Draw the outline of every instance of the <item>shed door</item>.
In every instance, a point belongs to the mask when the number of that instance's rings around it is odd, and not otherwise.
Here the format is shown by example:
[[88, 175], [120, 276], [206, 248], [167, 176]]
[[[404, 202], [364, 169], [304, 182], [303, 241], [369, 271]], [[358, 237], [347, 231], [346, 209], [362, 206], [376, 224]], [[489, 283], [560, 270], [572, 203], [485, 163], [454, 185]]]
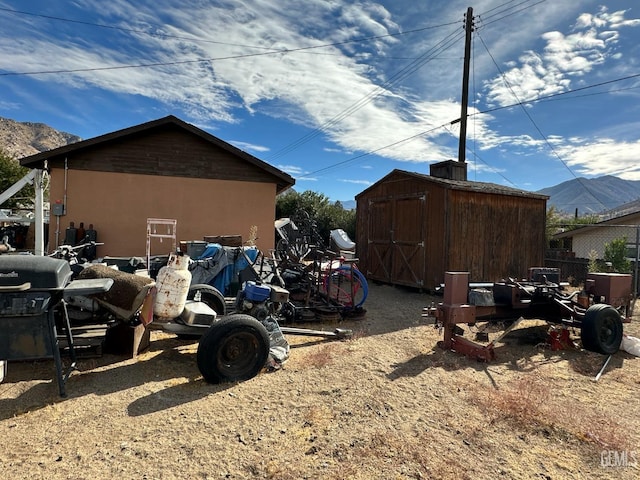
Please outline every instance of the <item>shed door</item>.
[[380, 200], [371, 200], [369, 205], [368, 228], [367, 276], [369, 279], [390, 282], [391, 278], [392, 232], [392, 218], [393, 204], [390, 199], [384, 199]]
[[370, 279], [410, 286], [422, 287], [425, 267], [424, 217], [426, 204], [426, 197], [423, 193], [409, 196], [372, 200], [370, 204], [368, 223], [369, 240], [367, 257], [369, 270], [367, 274]]

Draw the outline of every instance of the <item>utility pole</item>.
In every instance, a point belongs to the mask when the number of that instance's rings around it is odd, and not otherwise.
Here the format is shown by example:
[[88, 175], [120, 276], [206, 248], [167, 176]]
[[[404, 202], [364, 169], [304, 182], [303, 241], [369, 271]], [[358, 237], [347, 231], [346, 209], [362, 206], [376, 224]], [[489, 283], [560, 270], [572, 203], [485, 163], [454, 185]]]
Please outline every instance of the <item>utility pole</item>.
[[471, 46], [471, 36], [473, 29], [473, 11], [472, 7], [468, 7], [465, 19], [465, 29], [466, 33], [465, 40], [465, 49], [463, 75], [462, 86], [461, 111], [458, 161], [463, 163], [465, 162], [466, 142], [467, 118], [468, 90]]

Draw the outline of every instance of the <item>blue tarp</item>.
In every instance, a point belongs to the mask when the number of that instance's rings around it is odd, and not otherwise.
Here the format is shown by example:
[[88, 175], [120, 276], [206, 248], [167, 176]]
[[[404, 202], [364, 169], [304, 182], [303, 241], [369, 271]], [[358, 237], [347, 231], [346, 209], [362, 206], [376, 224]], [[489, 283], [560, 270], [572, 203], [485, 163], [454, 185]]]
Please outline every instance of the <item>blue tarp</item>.
[[215, 243], [210, 243], [206, 247], [203, 253], [188, 266], [192, 274], [192, 284], [208, 284], [213, 286], [217, 289], [225, 296], [229, 296], [233, 292], [230, 292], [230, 285], [238, 279], [237, 274], [250, 265], [242, 253], [242, 249], [251, 262], [255, 261], [258, 255], [258, 249], [255, 247], [228, 247]]

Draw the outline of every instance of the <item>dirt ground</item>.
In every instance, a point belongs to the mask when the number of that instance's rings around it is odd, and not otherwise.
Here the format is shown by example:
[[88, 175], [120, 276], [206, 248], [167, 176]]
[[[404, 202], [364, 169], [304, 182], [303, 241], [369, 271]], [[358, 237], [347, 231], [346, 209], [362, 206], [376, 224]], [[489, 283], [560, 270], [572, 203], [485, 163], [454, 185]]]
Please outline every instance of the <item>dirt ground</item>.
[[[497, 360], [486, 365], [437, 348], [440, 332], [421, 320], [422, 307], [439, 300], [422, 293], [385, 285], [371, 285], [365, 319], [328, 325], [308, 324], [313, 328], [352, 328], [355, 336], [347, 341], [321, 341], [312, 337], [288, 336], [293, 346], [290, 359], [282, 370], [267, 372], [240, 384], [209, 385], [200, 377], [195, 360], [197, 344], [154, 331], [150, 348], [135, 359], [109, 355], [82, 361], [67, 383], [68, 398], [59, 398], [51, 361], [10, 363], [6, 380], [0, 386], [0, 461], [4, 478], [19, 479], [379, 479], [580, 479], [638, 479], [640, 443], [640, 359], [623, 352], [616, 353], [599, 381], [593, 381], [605, 357], [580, 350], [553, 351], [544, 346], [547, 324], [525, 321], [496, 347]], [[624, 328], [631, 335], [640, 336], [640, 317]], [[465, 325], [469, 339], [474, 333]]]

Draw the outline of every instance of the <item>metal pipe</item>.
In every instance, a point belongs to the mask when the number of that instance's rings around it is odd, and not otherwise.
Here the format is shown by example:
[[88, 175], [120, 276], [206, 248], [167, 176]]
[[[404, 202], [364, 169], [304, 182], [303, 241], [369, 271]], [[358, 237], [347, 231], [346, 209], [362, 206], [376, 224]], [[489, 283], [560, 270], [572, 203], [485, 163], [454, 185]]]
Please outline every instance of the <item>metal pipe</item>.
[[634, 279], [634, 298], [637, 298], [638, 292], [638, 277], [639, 273], [640, 253], [640, 226], [636, 226], [636, 251]]
[[37, 256], [43, 256], [45, 252], [44, 251], [44, 203], [43, 199], [44, 197], [44, 170], [37, 170], [34, 178], [35, 200], [34, 210], [35, 222], [35, 235], [34, 254]]

